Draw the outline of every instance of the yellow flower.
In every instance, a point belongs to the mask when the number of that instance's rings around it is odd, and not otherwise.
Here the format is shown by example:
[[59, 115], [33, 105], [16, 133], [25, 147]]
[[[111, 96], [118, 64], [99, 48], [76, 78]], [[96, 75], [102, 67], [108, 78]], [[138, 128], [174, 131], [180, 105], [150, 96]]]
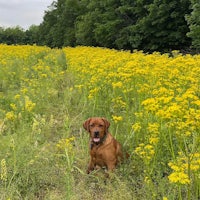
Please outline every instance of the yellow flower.
[[149, 98], [145, 100], [144, 100], [141, 105], [143, 105], [145, 109], [146, 110], [152, 112], [157, 111], [159, 109], [159, 105], [157, 99], [153, 98]]
[[34, 108], [36, 105], [36, 103], [33, 103], [30, 99], [29, 101], [29, 97], [25, 97], [25, 110], [29, 112], [31, 112]]
[[88, 98], [90, 99], [94, 98], [94, 96], [98, 93], [99, 89], [97, 88], [93, 88], [95, 89], [91, 89], [89, 92]]
[[12, 121], [13, 121], [17, 118], [16, 117], [13, 111], [9, 111], [11, 112], [7, 112], [6, 115], [6, 119]]
[[144, 179], [144, 182], [148, 184], [150, 183], [150, 181], [149, 177], [146, 176]]
[[116, 108], [125, 108], [126, 106], [126, 102], [122, 100], [122, 97], [117, 97], [113, 99], [112, 100], [112, 101], [114, 105], [113, 107]]
[[198, 106], [200, 106], [200, 100], [195, 100], [197, 101], [193, 101], [192, 103]]
[[147, 153], [151, 156], [155, 154], [154, 147], [152, 145], [148, 145], [148, 144], [143, 148], [147, 151], [145, 152], [149, 152]]
[[56, 143], [56, 148], [57, 146], [58, 150], [63, 151], [63, 150], [72, 151], [73, 143], [73, 142], [75, 139], [75, 137], [70, 137], [72, 138], [68, 138], [59, 140], [57, 144]]
[[170, 182], [173, 183], [188, 184], [190, 184], [189, 176], [185, 173], [181, 171], [179, 172], [174, 172], [168, 176]]
[[159, 130], [158, 130], [160, 125], [157, 123], [149, 123], [147, 129], [149, 133], [159, 134]]
[[114, 83], [112, 83], [112, 85], [114, 89], [117, 88], [122, 88], [122, 84], [123, 85], [121, 81]]
[[173, 162], [169, 162], [168, 164], [173, 171], [169, 176], [168, 179], [169, 177], [170, 182], [175, 183], [186, 184], [190, 184], [190, 178], [188, 174], [190, 170], [190, 174], [194, 172], [197, 172], [200, 168], [200, 153], [192, 153], [188, 155], [187, 156], [182, 153], [184, 152], [179, 152], [178, 155], [177, 160]]
[[153, 145], [157, 144], [159, 142], [159, 138], [157, 137], [150, 137], [149, 139], [149, 143]]
[[184, 171], [183, 165], [178, 164], [171, 162], [168, 163], [168, 164], [172, 170], [173, 169], [175, 171]]
[[153, 157], [155, 153], [155, 151], [153, 146], [149, 144], [146, 145], [142, 143], [141, 144], [140, 143], [138, 148], [137, 146], [134, 152], [141, 158], [145, 161], [150, 161]]
[[47, 78], [47, 74], [43, 74], [45, 73], [41, 74], [41, 77], [46, 78]]
[[141, 126], [140, 123], [136, 123], [132, 125], [132, 130], [133, 128], [134, 132], [139, 132], [141, 130]]
[[17, 96], [16, 94], [14, 98], [16, 99], [20, 99], [21, 95], [19, 94], [17, 94]]
[[10, 106], [13, 110], [17, 110], [16, 104], [12, 103], [11, 102]]
[[121, 116], [115, 116], [113, 115], [112, 117], [115, 123], [116, 123], [123, 120], [123, 117]]
[[29, 91], [28, 90], [27, 88], [23, 88], [22, 90], [21, 88], [21, 93], [25, 94]]

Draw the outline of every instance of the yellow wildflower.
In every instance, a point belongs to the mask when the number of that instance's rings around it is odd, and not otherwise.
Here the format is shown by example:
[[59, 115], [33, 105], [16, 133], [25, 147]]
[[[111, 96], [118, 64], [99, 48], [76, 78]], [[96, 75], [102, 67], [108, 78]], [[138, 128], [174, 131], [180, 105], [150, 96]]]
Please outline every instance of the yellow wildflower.
[[148, 184], [150, 183], [150, 178], [146, 176], [144, 179], [144, 182]]
[[116, 123], [123, 120], [123, 117], [121, 116], [115, 116], [113, 115], [112, 117], [115, 123]]
[[122, 84], [123, 85], [121, 81], [114, 83], [112, 83], [112, 85], [114, 89], [117, 88], [122, 88]]
[[153, 112], [158, 110], [159, 109], [159, 105], [157, 99], [153, 98], [149, 98], [145, 100], [142, 102], [143, 107], [144, 105], [145, 110]]
[[181, 171], [179, 172], [174, 171], [176, 172], [174, 172], [168, 176], [170, 182], [173, 183], [188, 184], [190, 184], [190, 180], [188, 174], [187, 174]]
[[94, 96], [98, 93], [99, 89], [97, 88], [93, 88], [95, 89], [91, 89], [89, 92], [88, 98], [90, 99], [94, 98]]
[[16, 104], [12, 103], [11, 102], [10, 106], [13, 110], [17, 110]]
[[43, 74], [45, 73], [41, 74], [42, 79], [43, 78], [47, 78], [47, 74]]
[[192, 103], [198, 106], [200, 106], [200, 100], [195, 100], [197, 101], [193, 101]]
[[141, 143], [138, 148], [137, 146], [134, 152], [141, 158], [145, 160], [150, 161], [153, 157], [155, 153], [154, 147], [153, 146], [149, 144], [145, 145], [146, 144]]
[[16, 118], [16, 116], [13, 111], [9, 111], [11, 112], [7, 112], [6, 115], [6, 119], [12, 121], [14, 121]]
[[21, 93], [25, 94], [29, 91], [28, 90], [27, 88], [23, 88], [22, 90], [21, 88]]
[[25, 99], [25, 110], [29, 112], [31, 112], [34, 108], [36, 105], [36, 103], [34, 103], [30, 100], [29, 99], [27, 96]]
[[157, 137], [152, 137], [152, 135], [149, 139], [149, 143], [153, 145], [157, 144], [159, 142], [159, 138]]
[[20, 94], [16, 94], [14, 98], [16, 99], [20, 99], [21, 95]]
[[149, 133], [159, 134], [159, 130], [158, 130], [160, 125], [157, 123], [149, 123], [147, 129]]
[[114, 102], [114, 106], [112, 107], [117, 108], [125, 108], [126, 106], [126, 102], [122, 100], [122, 97], [117, 97], [113, 99], [112, 100], [113, 104]]
[[141, 130], [141, 126], [140, 123], [136, 123], [132, 125], [132, 130], [133, 128], [134, 132], [139, 132]]
[[57, 149], [61, 151], [66, 150], [71, 151], [73, 146], [72, 142], [75, 140], [75, 137], [70, 137], [72, 138], [68, 138], [59, 140], [57, 144], [56, 143], [56, 147], [59, 148]]

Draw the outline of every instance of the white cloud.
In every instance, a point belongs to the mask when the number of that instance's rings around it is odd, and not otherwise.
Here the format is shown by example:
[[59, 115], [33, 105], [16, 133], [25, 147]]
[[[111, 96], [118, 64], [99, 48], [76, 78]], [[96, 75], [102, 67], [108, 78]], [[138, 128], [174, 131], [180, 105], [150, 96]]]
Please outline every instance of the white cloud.
[[48, 5], [49, 7], [53, 1], [54, 0], [0, 0], [0, 26], [7, 27], [11, 27], [19, 25], [20, 26], [25, 29], [27, 29], [33, 24], [38, 25], [42, 22], [44, 14], [44, 11], [48, 9]]

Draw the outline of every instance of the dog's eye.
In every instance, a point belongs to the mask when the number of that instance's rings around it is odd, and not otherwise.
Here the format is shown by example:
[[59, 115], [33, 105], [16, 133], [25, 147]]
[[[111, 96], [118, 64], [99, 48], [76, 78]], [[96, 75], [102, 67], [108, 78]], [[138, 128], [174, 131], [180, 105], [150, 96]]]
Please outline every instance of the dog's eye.
[[88, 126], [93, 127], [94, 127], [94, 124], [91, 124]]
[[99, 127], [103, 127], [102, 123], [101, 125], [100, 123]]

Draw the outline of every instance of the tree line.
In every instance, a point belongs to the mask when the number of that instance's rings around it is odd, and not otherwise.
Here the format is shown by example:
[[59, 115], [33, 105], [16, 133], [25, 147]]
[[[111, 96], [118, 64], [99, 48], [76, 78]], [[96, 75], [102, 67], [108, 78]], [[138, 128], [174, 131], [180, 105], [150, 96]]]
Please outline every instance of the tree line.
[[173, 50], [183, 50], [187, 51], [192, 49], [199, 53], [200, 47], [200, 5], [199, 0], [112, 0], [106, 0], [102, 1], [96, 0], [57, 0], [52, 3], [45, 12], [42, 23], [39, 26], [33, 25], [26, 31], [19, 27], [11, 28], [0, 28], [0, 43], [15, 44], [31, 44], [46, 45], [53, 48], [56, 47], [84, 45], [89, 46], [99, 46], [118, 49], [132, 50], [136, 49], [148, 52], [156, 51], [167, 52]]

